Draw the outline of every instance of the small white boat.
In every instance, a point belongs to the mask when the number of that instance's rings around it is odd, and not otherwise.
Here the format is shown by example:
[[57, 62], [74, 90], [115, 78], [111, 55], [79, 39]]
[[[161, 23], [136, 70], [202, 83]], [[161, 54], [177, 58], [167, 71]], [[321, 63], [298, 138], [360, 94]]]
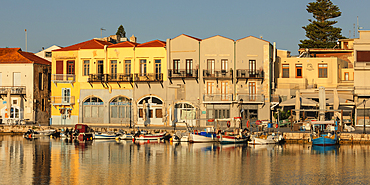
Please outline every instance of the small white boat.
[[108, 132], [106, 133], [95, 133], [94, 135], [94, 139], [114, 139], [122, 134], [118, 133]]
[[133, 135], [128, 133], [124, 133], [126, 134], [123, 134], [119, 136], [118, 136], [114, 139], [119, 140], [132, 140], [133, 139]]
[[138, 140], [154, 140], [163, 139], [165, 137], [166, 133], [167, 132], [160, 132], [162, 133], [146, 134], [141, 134], [137, 136], [135, 136], [135, 139]]
[[217, 135], [215, 133], [211, 132], [203, 132], [197, 133], [199, 132], [192, 132], [194, 133], [190, 133], [189, 142], [197, 143], [198, 142], [217, 142], [219, 140]]
[[233, 134], [231, 135], [220, 135], [220, 138], [219, 139], [221, 144], [238, 143], [245, 143], [249, 140], [249, 136], [247, 136], [240, 134]]
[[189, 133], [186, 133], [178, 131], [172, 136], [172, 141], [175, 142], [189, 142]]
[[24, 134], [24, 138], [31, 139], [33, 138], [46, 137], [44, 136], [48, 137], [56, 132], [54, 131], [56, 130], [49, 130], [35, 131], [31, 129], [30, 129]]
[[272, 144], [276, 144], [280, 142], [283, 138], [282, 135], [277, 135], [273, 134], [271, 135], [263, 135], [259, 136], [253, 135], [252, 134], [251, 141], [248, 142], [249, 144], [258, 145]]

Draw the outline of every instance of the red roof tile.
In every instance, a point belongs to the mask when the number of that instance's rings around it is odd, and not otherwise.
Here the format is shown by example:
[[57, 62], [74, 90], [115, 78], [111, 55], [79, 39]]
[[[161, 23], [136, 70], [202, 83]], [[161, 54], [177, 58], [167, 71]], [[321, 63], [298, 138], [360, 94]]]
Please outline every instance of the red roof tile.
[[104, 49], [104, 46], [107, 45], [112, 45], [112, 43], [105, 41], [93, 39], [91, 40], [90, 40], [80, 43], [66, 47], [56, 50], [53, 51], [70, 51], [84, 49]]
[[47, 60], [44, 59], [37, 56], [32, 53], [20, 51], [22, 50], [19, 48], [0, 48], [0, 63], [2, 64], [7, 63], [5, 64], [14, 63], [12, 64], [21, 63], [34, 63], [47, 65], [51, 65], [51, 63]]
[[126, 41], [124, 42], [123, 42], [115, 44], [109, 46], [109, 48], [126, 47], [134, 47], [138, 45], [139, 45], [139, 43], [129, 42], [131, 41]]
[[158, 40], [154, 40], [152, 41], [141, 44], [140, 44], [136, 47], [164, 47], [166, 46], [166, 42]]

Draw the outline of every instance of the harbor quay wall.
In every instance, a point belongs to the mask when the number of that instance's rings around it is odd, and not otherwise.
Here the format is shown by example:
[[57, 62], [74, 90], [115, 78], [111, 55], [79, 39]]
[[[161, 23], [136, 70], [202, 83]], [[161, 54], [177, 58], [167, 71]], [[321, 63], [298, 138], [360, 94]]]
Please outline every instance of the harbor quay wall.
[[[67, 127], [68, 126], [34, 126], [30, 125], [24, 126], [16, 126], [2, 125], [0, 128], [0, 135], [21, 135], [28, 131], [26, 130], [32, 129], [36, 131], [46, 130], [53, 129], [59, 131], [59, 132], [63, 130], [75, 128], [71, 126]], [[115, 127], [89, 126], [96, 132], [117, 132], [121, 130], [128, 132], [134, 131], [138, 129], [142, 129], [147, 130], [150, 132], [161, 132], [165, 131], [171, 135], [178, 131], [186, 132], [185, 127], [181, 128], [181, 127], [176, 128], [170, 127], [165, 128], [163, 127], [141, 127], [137, 128], [119, 127]], [[340, 144], [370, 144], [370, 134], [352, 133], [339, 133], [338, 135], [340, 139]], [[282, 132], [283, 136], [287, 144], [288, 143], [300, 143], [304, 144], [306, 143], [310, 143], [310, 133], [306, 132]]]

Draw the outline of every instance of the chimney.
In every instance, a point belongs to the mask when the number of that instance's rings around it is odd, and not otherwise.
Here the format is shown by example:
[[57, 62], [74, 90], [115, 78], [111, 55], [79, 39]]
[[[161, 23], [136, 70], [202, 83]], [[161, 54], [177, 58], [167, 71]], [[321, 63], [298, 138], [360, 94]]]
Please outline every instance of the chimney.
[[136, 43], [137, 42], [137, 38], [133, 35], [130, 37], [130, 41]]

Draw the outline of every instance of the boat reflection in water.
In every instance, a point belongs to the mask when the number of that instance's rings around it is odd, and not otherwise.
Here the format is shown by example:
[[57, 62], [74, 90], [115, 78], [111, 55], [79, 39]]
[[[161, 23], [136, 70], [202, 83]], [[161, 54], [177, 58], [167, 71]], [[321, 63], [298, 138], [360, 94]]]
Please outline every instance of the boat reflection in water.
[[336, 153], [337, 155], [340, 145], [324, 146], [322, 146], [312, 145], [312, 152], [317, 154], [324, 153]]

